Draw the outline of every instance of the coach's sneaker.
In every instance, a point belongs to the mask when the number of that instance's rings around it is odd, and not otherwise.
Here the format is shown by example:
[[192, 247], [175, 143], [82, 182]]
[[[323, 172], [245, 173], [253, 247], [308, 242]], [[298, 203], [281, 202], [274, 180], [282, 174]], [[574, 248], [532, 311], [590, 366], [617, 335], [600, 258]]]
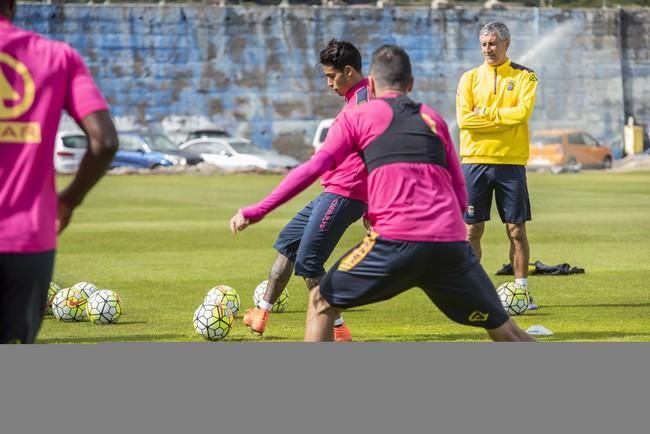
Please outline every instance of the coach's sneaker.
[[334, 342], [352, 342], [352, 337], [351, 333], [349, 329], [345, 323], [334, 327]]
[[534, 301], [532, 296], [528, 291], [529, 303], [528, 310], [536, 310], [538, 309], [538, 305], [534, 303]]
[[246, 326], [251, 328], [251, 330], [254, 334], [261, 335], [264, 333], [268, 319], [269, 315], [269, 311], [256, 307], [247, 310], [244, 316], [243, 321]]

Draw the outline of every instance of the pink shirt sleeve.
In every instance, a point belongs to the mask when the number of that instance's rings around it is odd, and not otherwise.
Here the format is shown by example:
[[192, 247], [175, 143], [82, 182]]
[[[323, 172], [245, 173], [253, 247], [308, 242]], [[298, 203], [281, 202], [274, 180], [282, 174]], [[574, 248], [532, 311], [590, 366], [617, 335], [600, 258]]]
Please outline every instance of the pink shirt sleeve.
[[68, 46], [66, 53], [66, 58], [68, 66], [68, 85], [65, 97], [65, 110], [78, 122], [86, 116], [94, 112], [108, 109], [108, 105], [102, 95], [95, 83], [87, 67], [78, 52], [73, 48]]
[[241, 209], [241, 214], [252, 222], [260, 221], [263, 217], [304, 190], [320, 177], [321, 175], [334, 166], [334, 157], [329, 153], [321, 149], [309, 160], [292, 170], [274, 190], [260, 202], [254, 205]]
[[424, 112], [434, 120], [438, 136], [442, 139], [447, 157], [447, 170], [450, 174], [453, 188], [462, 212], [465, 212], [468, 205], [468, 199], [466, 185], [460, 162], [446, 123], [440, 115], [427, 107], [424, 107]]
[[354, 122], [358, 122], [359, 117], [351, 117], [350, 111], [345, 111], [340, 114], [328, 132], [325, 142], [318, 152], [308, 161], [291, 171], [280, 184], [265, 198], [257, 204], [241, 209], [242, 215], [253, 222], [257, 222], [274, 209], [292, 198], [305, 189], [325, 173], [341, 164], [352, 153], [357, 151], [356, 138]]

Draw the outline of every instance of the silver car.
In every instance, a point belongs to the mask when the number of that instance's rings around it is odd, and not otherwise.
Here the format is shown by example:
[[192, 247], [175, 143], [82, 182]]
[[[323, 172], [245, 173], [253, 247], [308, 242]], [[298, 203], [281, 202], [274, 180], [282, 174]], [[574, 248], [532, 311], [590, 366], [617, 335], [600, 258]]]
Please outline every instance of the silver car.
[[319, 149], [325, 141], [328, 131], [336, 119], [330, 118], [321, 121], [318, 126], [315, 132], [314, 136], [312, 140], [312, 145], [315, 153]]
[[69, 131], [59, 131], [56, 136], [55, 143], [54, 164], [56, 172], [66, 174], [75, 173], [78, 169], [80, 162], [88, 147], [88, 140], [86, 135], [81, 131], [67, 130]]
[[225, 138], [199, 138], [188, 141], [179, 145], [181, 150], [200, 156], [207, 163], [225, 169], [236, 170], [257, 168], [267, 170], [278, 170], [291, 169], [301, 163], [293, 157], [281, 154], [274, 150], [263, 149], [243, 138]]

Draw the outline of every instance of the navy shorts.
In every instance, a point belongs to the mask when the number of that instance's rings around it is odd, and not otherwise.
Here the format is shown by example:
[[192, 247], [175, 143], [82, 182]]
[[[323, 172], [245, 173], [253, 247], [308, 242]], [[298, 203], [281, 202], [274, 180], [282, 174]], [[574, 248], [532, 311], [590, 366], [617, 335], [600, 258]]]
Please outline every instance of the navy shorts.
[[55, 251], [39, 253], [0, 253], [0, 344], [13, 343], [20, 343], [29, 344], [34, 342], [42, 321], [47, 301], [47, 294], [53, 271]]
[[521, 224], [531, 220], [531, 209], [528, 191], [525, 166], [517, 165], [483, 164], [462, 164], [468, 195], [468, 208], [464, 215], [465, 223], [470, 224], [479, 223], [490, 220], [490, 216], [493, 192], [495, 197], [498, 212], [503, 223]]
[[501, 326], [508, 320], [508, 316], [501, 304], [493, 284], [479, 263], [468, 242], [411, 242], [390, 240], [371, 234], [342, 257], [328, 272], [321, 283], [320, 293], [330, 305], [340, 308], [357, 307], [389, 299], [413, 287], [420, 287], [438, 308], [449, 318], [457, 323], [491, 329]]
[[362, 217], [367, 208], [365, 202], [344, 197], [336, 194], [324, 192], [305, 206], [283, 229], [275, 242], [274, 247], [277, 251], [295, 263], [295, 274], [304, 277], [319, 277], [325, 274], [325, 263], [348, 227]]

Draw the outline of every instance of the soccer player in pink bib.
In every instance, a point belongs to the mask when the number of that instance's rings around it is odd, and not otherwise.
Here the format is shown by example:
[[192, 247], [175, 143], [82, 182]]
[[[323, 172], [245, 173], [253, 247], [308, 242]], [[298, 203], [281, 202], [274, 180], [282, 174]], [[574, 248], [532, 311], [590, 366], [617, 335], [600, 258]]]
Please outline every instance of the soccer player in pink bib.
[[458, 323], [485, 328], [492, 339], [498, 341], [533, 341], [532, 337], [516, 325], [503, 309], [494, 286], [480, 264], [467, 240], [463, 214], [467, 205], [467, 194], [461, 167], [446, 125], [441, 116], [431, 108], [413, 101], [407, 95], [413, 87], [410, 59], [402, 48], [392, 45], [385, 45], [374, 51], [368, 79], [372, 98], [364, 105], [340, 115], [330, 131], [323, 146], [312, 159], [290, 172], [280, 185], [262, 201], [235, 214], [230, 222], [231, 230], [235, 233], [260, 220], [271, 211], [307, 187], [324, 172], [338, 166], [348, 155], [357, 153], [362, 156], [368, 176], [368, 218], [374, 231], [341, 258], [322, 279], [319, 291], [312, 291], [305, 333], [305, 341], [329, 341], [333, 339], [332, 327], [334, 320], [342, 309], [361, 306], [389, 299], [413, 287], [419, 287], [446, 316]]
[[[118, 148], [117, 137], [106, 103], [79, 54], [68, 45], [13, 26], [11, 22], [16, 9], [16, 0], [0, 0], [0, 319], [0, 343], [33, 343], [39, 330], [45, 309], [47, 293], [53, 270], [57, 233], [61, 233], [67, 226], [74, 210], [105, 172]], [[55, 188], [55, 173], [53, 163], [55, 137], [63, 110], [67, 110], [90, 139], [88, 149], [72, 182], [58, 196]]]
[[[296, 275], [303, 277], [309, 291], [316, 291], [325, 272], [324, 265], [347, 228], [362, 217], [366, 210], [366, 176], [363, 162], [357, 154], [351, 154], [333, 170], [325, 172], [321, 178], [324, 191], [301, 210], [281, 231], [274, 245], [278, 255], [272, 266], [266, 290], [258, 305], [246, 312], [242, 322], [258, 335], [264, 334], [272, 306], [288, 283], [294, 268]], [[342, 111], [350, 110], [369, 101], [367, 82], [361, 72], [362, 57], [357, 48], [349, 42], [332, 39], [320, 53], [320, 64], [329, 87], [336, 93], [346, 99]], [[340, 315], [334, 322], [334, 336], [336, 342], [348, 342], [352, 340], [352, 334]]]

